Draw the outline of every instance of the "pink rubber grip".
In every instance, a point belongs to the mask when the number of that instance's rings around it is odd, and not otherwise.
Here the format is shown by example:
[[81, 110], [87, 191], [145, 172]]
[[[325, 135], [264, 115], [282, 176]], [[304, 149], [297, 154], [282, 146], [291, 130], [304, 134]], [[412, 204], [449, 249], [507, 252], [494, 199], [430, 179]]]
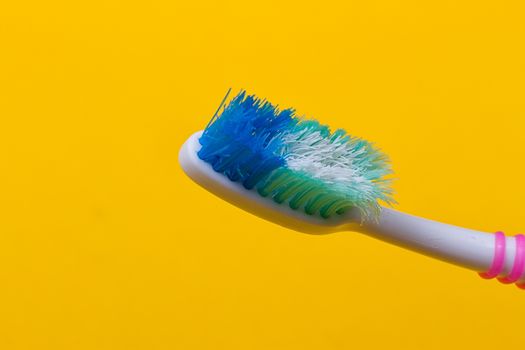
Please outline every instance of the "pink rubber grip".
[[479, 273], [480, 276], [485, 279], [491, 279], [496, 277], [500, 275], [504, 268], [506, 245], [506, 241], [504, 233], [500, 231], [495, 233], [495, 251], [493, 261], [490, 269], [486, 272]]
[[[498, 279], [501, 283], [508, 284], [519, 281], [525, 271], [525, 235], [519, 234], [514, 237], [515, 240], [516, 250], [513, 266], [509, 274]], [[479, 274], [482, 278], [491, 279], [499, 276], [502, 272], [504, 267], [506, 251], [506, 238], [503, 232], [495, 232], [495, 248], [493, 261], [491, 266], [487, 272], [483, 272]], [[525, 283], [516, 284], [520, 289], [525, 289]]]

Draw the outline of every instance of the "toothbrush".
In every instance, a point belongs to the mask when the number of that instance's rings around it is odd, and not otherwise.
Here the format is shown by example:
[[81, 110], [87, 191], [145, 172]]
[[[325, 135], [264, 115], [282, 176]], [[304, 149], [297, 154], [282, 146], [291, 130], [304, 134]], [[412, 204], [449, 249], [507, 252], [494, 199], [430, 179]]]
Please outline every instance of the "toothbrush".
[[197, 183], [214, 194], [239, 207], [260, 217], [289, 228], [306, 233], [321, 234], [343, 231], [357, 231], [425, 255], [477, 271], [481, 277], [488, 279], [495, 278], [506, 284], [515, 283], [520, 289], [525, 289], [525, 235], [520, 235], [506, 237], [502, 232], [488, 233], [459, 227], [414, 216], [389, 208], [380, 206], [379, 201], [393, 205], [390, 175], [391, 171], [388, 158], [369, 142], [349, 135], [342, 128], [334, 131], [316, 121], [297, 117], [293, 109], [279, 110], [277, 106], [242, 91], [227, 104], [228, 91], [206, 128], [192, 135], [181, 147], [178, 160], [186, 174]]

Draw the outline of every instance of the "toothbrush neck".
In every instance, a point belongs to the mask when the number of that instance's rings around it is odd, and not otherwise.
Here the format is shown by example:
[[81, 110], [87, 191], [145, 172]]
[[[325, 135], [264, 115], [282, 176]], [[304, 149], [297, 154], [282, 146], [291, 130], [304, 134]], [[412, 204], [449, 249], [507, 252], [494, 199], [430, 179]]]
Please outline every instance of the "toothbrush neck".
[[[365, 220], [358, 229], [360, 231], [374, 237], [406, 248], [423, 254], [478, 271], [486, 271], [491, 264], [494, 253], [494, 239], [492, 234], [463, 228], [407, 214], [388, 208], [383, 208], [377, 220]], [[513, 263], [509, 261], [509, 268]]]

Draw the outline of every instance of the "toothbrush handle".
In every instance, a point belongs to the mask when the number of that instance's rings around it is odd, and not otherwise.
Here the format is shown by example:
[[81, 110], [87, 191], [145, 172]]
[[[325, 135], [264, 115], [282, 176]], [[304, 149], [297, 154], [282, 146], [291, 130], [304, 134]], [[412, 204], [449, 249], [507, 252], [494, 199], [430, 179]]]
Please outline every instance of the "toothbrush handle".
[[[495, 260], [496, 243], [494, 234], [467, 229], [426, 219], [411, 215], [384, 207], [378, 219], [366, 221], [359, 227], [360, 231], [371, 236], [426, 255], [480, 272], [490, 270]], [[525, 249], [520, 243], [516, 245], [517, 238], [507, 237], [505, 246], [501, 257], [502, 261], [500, 275], [514, 274], [523, 285], [524, 279], [523, 272], [525, 261]]]

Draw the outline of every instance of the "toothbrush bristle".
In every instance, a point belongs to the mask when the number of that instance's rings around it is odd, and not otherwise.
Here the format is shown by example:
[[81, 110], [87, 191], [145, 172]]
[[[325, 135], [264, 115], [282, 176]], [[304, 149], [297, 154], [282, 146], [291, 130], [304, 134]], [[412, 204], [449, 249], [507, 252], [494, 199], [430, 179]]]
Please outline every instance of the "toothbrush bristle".
[[260, 195], [310, 215], [319, 215], [324, 218], [343, 213], [350, 208], [356, 208], [366, 217], [374, 217], [379, 213], [380, 207], [378, 201], [392, 202], [390, 180], [384, 177], [391, 173], [387, 157], [367, 141], [351, 136], [341, 129], [331, 132], [329, 128], [315, 121], [297, 117], [293, 109], [279, 110], [277, 106], [241, 91], [237, 96], [233, 98], [217, 117], [213, 117], [200, 139], [202, 147], [198, 154], [201, 159], [211, 164], [214, 170], [227, 176], [230, 180], [241, 183], [248, 190], [257, 190]]

